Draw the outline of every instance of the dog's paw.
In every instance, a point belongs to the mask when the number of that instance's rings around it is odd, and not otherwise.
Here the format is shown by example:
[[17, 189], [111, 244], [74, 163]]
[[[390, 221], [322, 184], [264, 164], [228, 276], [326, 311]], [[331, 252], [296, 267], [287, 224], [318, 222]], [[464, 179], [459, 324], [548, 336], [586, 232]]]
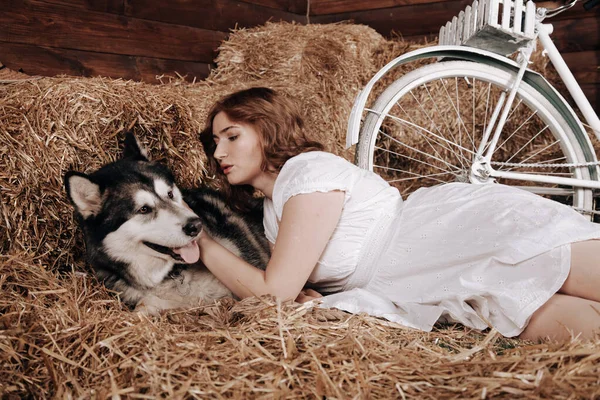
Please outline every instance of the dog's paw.
[[160, 313], [160, 309], [154, 306], [150, 305], [147, 304], [142, 301], [140, 301], [135, 308], [134, 311], [137, 315], [142, 316], [158, 316]]

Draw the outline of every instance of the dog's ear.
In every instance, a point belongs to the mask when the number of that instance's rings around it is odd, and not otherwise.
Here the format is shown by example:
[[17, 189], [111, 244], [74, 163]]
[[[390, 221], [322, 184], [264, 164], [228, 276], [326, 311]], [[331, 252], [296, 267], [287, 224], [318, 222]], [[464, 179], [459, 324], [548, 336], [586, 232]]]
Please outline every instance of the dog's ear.
[[150, 161], [147, 150], [145, 148], [139, 141], [135, 135], [130, 131], [128, 131], [125, 136], [124, 147], [123, 158], [129, 158], [134, 160], [145, 161]]
[[93, 215], [97, 215], [101, 209], [101, 202], [102, 198], [99, 185], [91, 181], [89, 177], [85, 174], [73, 171], [70, 171], [65, 174], [64, 181], [66, 190], [69, 198], [78, 213], [85, 219]]

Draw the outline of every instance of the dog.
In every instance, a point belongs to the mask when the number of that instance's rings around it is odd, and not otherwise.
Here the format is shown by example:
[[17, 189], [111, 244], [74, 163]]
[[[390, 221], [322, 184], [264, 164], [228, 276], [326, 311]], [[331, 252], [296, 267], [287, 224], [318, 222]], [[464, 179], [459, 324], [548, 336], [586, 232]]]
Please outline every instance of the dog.
[[84, 236], [87, 260], [106, 287], [119, 293], [125, 304], [141, 313], [154, 314], [167, 309], [192, 307], [207, 301], [234, 296], [199, 260], [199, 249], [196, 240], [203, 229], [223, 246], [254, 266], [264, 270], [269, 259], [269, 245], [261, 222], [262, 208], [248, 214], [235, 213], [226, 203], [217, 191], [204, 187], [183, 190], [178, 188], [170, 171], [166, 166], [150, 160], [146, 151], [132, 133], [126, 133], [123, 157], [90, 174], [69, 170], [64, 177], [65, 188]]

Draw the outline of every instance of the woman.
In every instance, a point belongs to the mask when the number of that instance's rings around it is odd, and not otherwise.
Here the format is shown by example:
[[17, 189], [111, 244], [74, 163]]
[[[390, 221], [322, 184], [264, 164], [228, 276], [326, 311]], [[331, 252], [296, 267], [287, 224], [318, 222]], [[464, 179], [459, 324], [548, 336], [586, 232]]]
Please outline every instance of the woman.
[[291, 102], [267, 88], [253, 88], [232, 94], [217, 102], [210, 112], [201, 138], [209, 161], [209, 169], [223, 184], [223, 190], [235, 208], [243, 209], [256, 190], [264, 193], [264, 224], [267, 237], [273, 246], [272, 255], [265, 272], [252, 267], [204, 234], [199, 239], [202, 262], [239, 298], [255, 295], [271, 294], [282, 299], [308, 300], [321, 295], [313, 290], [302, 291], [305, 286], [330, 295], [323, 298], [323, 305], [355, 312], [365, 312], [423, 330], [430, 330], [436, 321], [458, 322], [473, 328], [484, 329], [491, 325], [504, 335], [533, 339], [544, 337], [568, 340], [571, 331], [589, 339], [600, 326], [600, 242], [591, 239], [600, 238], [600, 229], [569, 208], [524, 191], [500, 185], [474, 185], [453, 183], [417, 191], [403, 202], [398, 192], [374, 173], [362, 170], [342, 158], [322, 151], [323, 146], [306, 138], [300, 113]]

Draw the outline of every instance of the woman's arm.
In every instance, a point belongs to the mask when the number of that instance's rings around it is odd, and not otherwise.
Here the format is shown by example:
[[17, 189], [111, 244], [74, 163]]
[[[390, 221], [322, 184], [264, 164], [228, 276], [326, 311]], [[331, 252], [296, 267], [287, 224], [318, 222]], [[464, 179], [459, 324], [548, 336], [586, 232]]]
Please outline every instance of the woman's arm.
[[325, 193], [318, 192], [294, 196], [285, 203], [279, 228], [279, 232], [273, 252], [265, 271], [259, 270], [232, 253], [206, 235], [202, 235], [199, 240], [202, 261], [213, 274], [238, 297], [243, 298], [255, 295], [271, 294], [283, 300], [295, 299], [303, 288], [318, 261], [338, 223], [343, 208], [344, 192], [334, 191]]

